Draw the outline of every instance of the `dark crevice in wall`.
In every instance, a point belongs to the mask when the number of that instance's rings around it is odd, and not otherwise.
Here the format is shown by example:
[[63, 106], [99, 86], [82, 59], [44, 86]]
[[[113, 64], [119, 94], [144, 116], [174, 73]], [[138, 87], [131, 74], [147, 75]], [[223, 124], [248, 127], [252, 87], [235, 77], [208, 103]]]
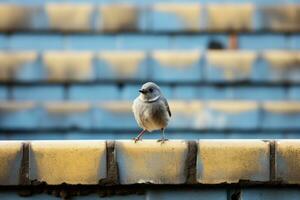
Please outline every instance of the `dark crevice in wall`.
[[197, 171], [196, 167], [197, 163], [197, 157], [198, 149], [197, 142], [195, 141], [188, 141], [188, 152], [186, 158], [185, 164], [186, 168], [186, 183], [189, 184], [193, 184], [197, 183]]
[[19, 174], [19, 184], [24, 187], [18, 191], [18, 193], [19, 195], [24, 197], [33, 195], [32, 194], [32, 190], [30, 189], [29, 170], [29, 155], [30, 143], [28, 142], [24, 142], [22, 145], [22, 153], [21, 164]]
[[24, 142], [22, 145], [22, 152], [21, 165], [19, 173], [19, 179], [20, 185], [28, 185], [30, 184], [29, 177], [29, 153], [30, 143], [28, 142]]
[[116, 159], [115, 142], [113, 141], [106, 141], [106, 155], [107, 171], [107, 178], [99, 181], [99, 184], [108, 185], [115, 185], [119, 184], [119, 172], [117, 163]]
[[270, 181], [276, 181], [276, 154], [275, 156], [276, 150], [276, 142], [274, 141], [270, 141]]

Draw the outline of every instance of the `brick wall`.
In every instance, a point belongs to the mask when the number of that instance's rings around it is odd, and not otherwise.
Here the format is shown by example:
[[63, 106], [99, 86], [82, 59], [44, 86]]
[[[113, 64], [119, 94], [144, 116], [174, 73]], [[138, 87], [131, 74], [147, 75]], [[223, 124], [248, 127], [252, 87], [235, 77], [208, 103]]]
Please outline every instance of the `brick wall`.
[[[145, 198], [182, 199], [184, 195], [197, 199], [259, 199], [270, 199], [274, 197], [280, 199], [285, 199], [287, 194], [291, 200], [299, 198], [299, 191], [293, 188], [300, 183], [299, 168], [299, 148], [300, 140], [204, 140], [194, 141], [172, 140], [162, 144], [153, 140], [141, 141], [137, 143], [127, 140], [108, 141], [100, 140], [84, 140], [54, 141], [0, 141], [0, 180], [1, 196], [8, 197], [16, 190], [22, 195], [44, 198], [41, 193], [47, 193], [56, 196], [67, 197], [91, 194], [86, 199], [93, 199], [94, 192], [104, 196], [118, 195], [112, 198], [120, 198], [126, 194], [134, 195], [141, 194], [135, 198], [141, 199]], [[276, 188], [280, 187], [281, 193], [276, 192]], [[174, 194], [172, 190], [177, 190]]]

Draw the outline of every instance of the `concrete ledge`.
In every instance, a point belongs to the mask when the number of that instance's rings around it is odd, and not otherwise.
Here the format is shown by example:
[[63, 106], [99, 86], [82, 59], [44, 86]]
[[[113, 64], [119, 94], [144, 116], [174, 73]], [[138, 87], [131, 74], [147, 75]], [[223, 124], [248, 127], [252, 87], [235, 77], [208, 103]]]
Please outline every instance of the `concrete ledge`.
[[14, 141], [1, 141], [0, 144], [0, 185], [18, 185], [19, 183], [19, 171], [21, 166], [22, 148], [22, 142]]
[[270, 160], [269, 143], [267, 142], [256, 140], [243, 140], [245, 141], [237, 140], [206, 140], [198, 142], [197, 169], [197, 178], [200, 183], [216, 184], [217, 183], [236, 183], [241, 180], [256, 181], [269, 181], [270, 169]]
[[276, 141], [266, 140], [206, 140], [194, 141], [172, 140], [161, 144], [154, 140], [146, 140], [135, 143], [131, 140], [105, 141], [92, 140], [54, 141], [0, 141], [0, 185], [4, 186], [15, 185], [34, 185], [44, 183], [48, 185], [58, 185], [65, 184], [78, 185], [115, 185], [146, 184], [163, 184], [174, 185], [181, 184], [210, 185], [235, 183], [236, 184], [300, 184], [298, 172], [300, 168], [299, 159], [300, 140], [280, 140]]
[[132, 139], [131, 141], [118, 141], [116, 144], [116, 150], [117, 160], [119, 168], [120, 180], [121, 184], [147, 183], [166, 184], [177, 184], [184, 183], [186, 180], [185, 171], [184, 173], [185, 165], [185, 159], [187, 155], [187, 142], [181, 141], [169, 141], [163, 144], [152, 140], [135, 143]]
[[300, 184], [300, 176], [299, 172], [300, 168], [300, 141], [298, 140], [279, 140], [276, 144], [276, 159], [277, 163], [276, 168], [276, 175], [277, 179], [281, 180], [286, 183], [296, 184]]
[[29, 175], [30, 180], [34, 181], [45, 182], [48, 184], [53, 185], [65, 183], [74, 184], [97, 184], [99, 180], [106, 177], [106, 148], [105, 141], [36, 141], [31, 143], [29, 158], [30, 170]]

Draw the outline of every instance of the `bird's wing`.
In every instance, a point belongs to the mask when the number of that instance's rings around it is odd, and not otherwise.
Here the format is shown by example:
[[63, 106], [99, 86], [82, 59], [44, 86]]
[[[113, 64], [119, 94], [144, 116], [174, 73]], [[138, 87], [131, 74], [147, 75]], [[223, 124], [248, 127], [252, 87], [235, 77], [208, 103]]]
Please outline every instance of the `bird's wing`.
[[171, 117], [171, 112], [167, 101], [166, 98], [163, 97], [162, 99], [164, 103], [165, 107], [166, 106], [169, 116]]

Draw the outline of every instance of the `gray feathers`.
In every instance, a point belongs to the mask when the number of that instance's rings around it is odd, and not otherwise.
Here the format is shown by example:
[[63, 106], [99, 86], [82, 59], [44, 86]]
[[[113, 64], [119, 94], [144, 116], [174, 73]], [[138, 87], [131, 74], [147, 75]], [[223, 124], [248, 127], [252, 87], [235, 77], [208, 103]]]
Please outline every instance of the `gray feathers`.
[[144, 84], [140, 90], [140, 95], [134, 100], [132, 109], [133, 109], [134, 116], [139, 126], [145, 130], [150, 131], [164, 129], [168, 125], [169, 119], [171, 116], [171, 112], [167, 101], [161, 92], [159, 87], [155, 83], [149, 82]]

